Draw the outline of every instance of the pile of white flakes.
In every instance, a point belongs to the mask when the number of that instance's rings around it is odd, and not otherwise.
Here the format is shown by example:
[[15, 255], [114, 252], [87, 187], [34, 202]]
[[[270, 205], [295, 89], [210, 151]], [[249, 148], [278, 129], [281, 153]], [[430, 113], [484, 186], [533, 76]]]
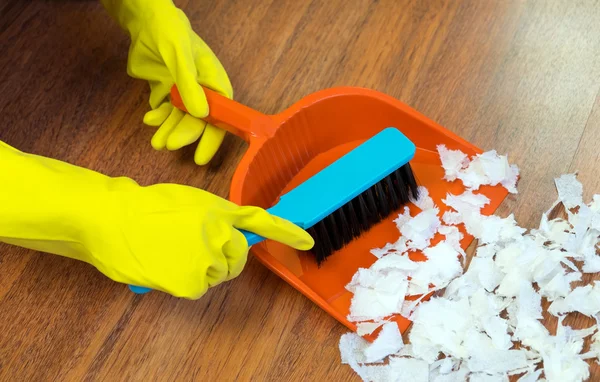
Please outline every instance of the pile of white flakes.
[[[582, 273], [600, 273], [600, 258], [597, 254], [600, 238], [600, 195], [595, 195], [591, 203], [585, 204], [582, 199], [582, 186], [572, 173], [555, 179], [559, 199], [542, 217], [539, 228], [528, 231], [518, 226], [512, 214], [505, 218], [481, 215], [480, 211], [490, 200], [477, 191], [481, 185], [501, 185], [514, 194], [519, 172], [505, 157], [491, 151], [470, 158], [462, 152], [439, 145], [438, 150], [447, 181], [461, 180], [467, 189], [462, 195], [448, 194], [442, 202], [452, 209], [442, 216], [425, 188], [421, 187], [419, 199], [413, 202], [423, 211], [411, 218], [407, 207], [395, 221], [401, 234], [398, 241], [371, 251], [378, 259], [369, 269], [359, 269], [346, 288], [353, 293], [349, 319], [357, 323], [358, 333], [346, 333], [340, 340], [341, 358], [365, 381], [431, 381], [435, 382], [468, 381], [508, 381], [510, 375], [521, 375], [520, 382], [549, 381], [582, 381], [589, 378], [589, 364], [584, 360], [600, 356], [600, 334], [596, 325], [579, 331], [563, 324], [564, 316], [574, 311], [600, 320], [600, 283], [573, 288], [570, 283], [581, 281]], [[463, 273], [465, 254], [459, 245], [462, 235], [457, 227], [461, 223], [478, 241], [478, 248], [467, 270]], [[551, 335], [541, 322], [543, 297], [551, 302], [548, 311], [559, 318], [556, 335]], [[414, 322], [409, 332], [409, 343], [405, 344], [396, 324], [385, 319], [398, 313]], [[548, 213], [561, 202], [567, 209], [568, 219], [548, 219]], [[423, 262], [413, 262], [407, 254], [419, 250], [428, 258]], [[437, 291], [429, 301], [404, 299], [410, 295], [424, 295]], [[368, 342], [360, 336], [372, 333], [380, 327], [381, 331], [373, 343]], [[593, 336], [590, 350], [583, 354], [584, 337]], [[432, 238], [439, 233], [446, 239], [431, 247]], [[583, 264], [580, 270], [573, 261]]]

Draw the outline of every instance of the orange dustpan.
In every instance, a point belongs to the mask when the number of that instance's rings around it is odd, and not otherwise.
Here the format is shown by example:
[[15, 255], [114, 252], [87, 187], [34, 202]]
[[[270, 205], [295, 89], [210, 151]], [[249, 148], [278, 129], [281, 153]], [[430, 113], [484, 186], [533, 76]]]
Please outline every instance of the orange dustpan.
[[[307, 96], [279, 114], [265, 115], [204, 88], [211, 113], [205, 120], [246, 140], [250, 144], [233, 176], [229, 199], [238, 205], [252, 205], [268, 208], [274, 205], [280, 196], [297, 186], [383, 129], [392, 126], [398, 129], [417, 146], [416, 154], [410, 163], [419, 184], [426, 187], [441, 213], [448, 209], [441, 201], [447, 193], [460, 194], [465, 190], [461, 181], [449, 183], [442, 179], [444, 174], [436, 148], [441, 143], [452, 149], [459, 149], [469, 155], [481, 153], [480, 149], [440, 126], [394, 98], [373, 90], [353, 87], [341, 87], [324, 90]], [[347, 320], [352, 294], [345, 288], [359, 268], [368, 268], [376, 259], [369, 251], [399, 239], [399, 232], [393, 221], [397, 215], [393, 214], [345, 247], [332, 255], [319, 267], [311, 257], [280, 243], [268, 240], [253, 246], [251, 251], [257, 259], [351, 330], [356, 331], [356, 325]], [[482, 213], [492, 214], [508, 194], [502, 186], [483, 186], [479, 191], [490, 199], [490, 204], [483, 208]], [[178, 108], [186, 110], [177, 89], [173, 87], [170, 100]], [[398, 315], [393, 317], [402, 332], [408, 328], [410, 321]], [[461, 227], [464, 237], [460, 245], [465, 249], [473, 239]], [[410, 257], [415, 261], [426, 259], [420, 252], [413, 252]], [[413, 216], [420, 211], [412, 203], [409, 207]]]

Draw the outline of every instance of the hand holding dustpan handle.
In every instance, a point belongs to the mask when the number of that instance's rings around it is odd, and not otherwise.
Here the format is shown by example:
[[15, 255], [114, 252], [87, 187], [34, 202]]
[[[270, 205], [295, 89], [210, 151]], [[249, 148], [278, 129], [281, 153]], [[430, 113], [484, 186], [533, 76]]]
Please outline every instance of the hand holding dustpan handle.
[[[263, 238], [263, 237], [256, 234], [248, 231], [240, 230], [242, 233], [246, 238], [248, 246], [251, 246], [256, 244], [266, 239]], [[149, 288], [130, 285], [129, 284], [129, 289], [133, 292], [137, 294], [144, 294], [151, 291], [151, 289]]]
[[[207, 98], [209, 109], [209, 115], [204, 120], [209, 123], [232, 133], [242, 138], [248, 142], [251, 136], [259, 137], [269, 137], [273, 135], [275, 128], [274, 123], [270, 117], [266, 115], [223, 96], [212, 90], [202, 87]], [[171, 103], [180, 110], [187, 111], [176, 85], [171, 88]]]

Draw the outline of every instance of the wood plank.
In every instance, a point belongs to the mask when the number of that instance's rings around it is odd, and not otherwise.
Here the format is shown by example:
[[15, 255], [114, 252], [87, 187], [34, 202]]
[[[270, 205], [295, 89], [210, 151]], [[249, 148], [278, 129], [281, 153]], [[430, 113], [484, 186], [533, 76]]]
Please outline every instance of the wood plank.
[[[179, 1], [199, 35], [211, 46], [229, 73], [237, 100], [267, 113], [277, 113], [309, 93], [331, 86], [350, 85], [372, 88], [390, 94], [481, 147], [505, 153], [523, 170], [518, 195], [509, 197], [498, 212], [503, 215], [513, 212], [524, 227], [536, 226], [542, 212], [556, 199], [553, 177], [578, 169], [588, 197], [600, 190], [596, 144], [600, 135], [600, 8], [595, 0], [514, 0], [498, 2], [473, 0], [400, 0], [304, 1], [282, 0], [207, 1]], [[157, 292], [137, 297], [83, 263], [2, 245], [0, 256], [0, 380], [210, 380], [228, 381], [264, 380], [283, 381], [360, 380], [348, 367], [340, 364], [337, 342], [346, 329], [252, 258], [239, 278], [215, 288], [199, 301], [180, 300]], [[126, 76], [128, 39], [97, 2], [37, 2], [9, 2], [0, 7], [0, 112], [3, 118], [0, 139], [22, 150], [67, 161], [115, 176], [129, 176], [144, 184], [171, 182], [189, 184], [227, 197], [231, 176], [246, 146], [239, 138], [229, 136], [214, 162], [204, 168], [192, 164], [194, 146], [175, 152], [155, 152], [149, 145], [154, 130], [140, 123], [148, 107], [148, 85]], [[575, 315], [566, 322], [581, 328], [591, 323]], [[598, 367], [593, 364], [591, 380], [600, 378]], [[556, 322], [549, 318], [545, 321], [551, 328]]]

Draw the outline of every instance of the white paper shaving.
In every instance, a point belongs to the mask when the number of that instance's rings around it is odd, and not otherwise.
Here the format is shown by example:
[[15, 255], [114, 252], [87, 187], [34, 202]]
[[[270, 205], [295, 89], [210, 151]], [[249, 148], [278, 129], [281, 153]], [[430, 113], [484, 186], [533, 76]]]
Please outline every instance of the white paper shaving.
[[[573, 289], [571, 284], [582, 279], [582, 272], [600, 272], [600, 195], [595, 195], [589, 205], [582, 202], [583, 189], [573, 173], [555, 179], [559, 200], [568, 210], [568, 219], [548, 218], [548, 212], [542, 215], [539, 227], [528, 231], [519, 227], [512, 214], [507, 217], [481, 215], [481, 210], [491, 201], [477, 190], [483, 185], [501, 185], [515, 194], [519, 169], [493, 150], [469, 159], [467, 155], [440, 145], [438, 150], [447, 181], [461, 180], [468, 189], [461, 195], [448, 194], [442, 203], [451, 209], [442, 215], [425, 188], [420, 188], [420, 199], [413, 201], [422, 211], [412, 218], [407, 208], [395, 221], [401, 236], [396, 242], [371, 251], [378, 259], [370, 268], [359, 270], [346, 288], [353, 293], [349, 318], [357, 323], [359, 334], [370, 334], [383, 325], [378, 337], [371, 345], [353, 332], [345, 335], [339, 340], [342, 362], [351, 366], [364, 381], [508, 381], [510, 376], [518, 376], [520, 382], [549, 381], [584, 381], [590, 376], [588, 360], [600, 358], [600, 333], [595, 325], [587, 329], [575, 330], [562, 324], [566, 314], [583, 314], [600, 321], [600, 281]], [[464, 274], [460, 258], [466, 256], [459, 243], [462, 239], [461, 226], [478, 240], [478, 247]], [[408, 344], [404, 343], [395, 323], [382, 320], [397, 312], [412, 320]], [[542, 324], [544, 300], [551, 302], [547, 311], [559, 318], [556, 334], [552, 335]], [[428, 260], [421, 262], [412, 261], [407, 254], [418, 249]], [[592, 335], [590, 349], [582, 355], [584, 339]], [[437, 233], [445, 238], [434, 246], [430, 243]], [[422, 298], [434, 289], [439, 293], [425, 302]], [[405, 300], [406, 295], [422, 295], [416, 301]]]
[[520, 378], [519, 377], [518, 382], [537, 382], [543, 370], [541, 369], [536, 371], [530, 372], [524, 375]]
[[404, 381], [427, 382], [429, 381], [429, 365], [424, 361], [412, 358], [394, 357], [390, 357], [389, 364], [384, 366], [376, 366], [366, 367], [364, 372], [365, 376], [364, 381]]
[[459, 178], [465, 187], [472, 190], [477, 190], [483, 185], [488, 185], [495, 186], [499, 184], [505, 188], [511, 193], [517, 193], [516, 185], [519, 175], [519, 170], [517, 166], [509, 164], [507, 156], [497, 154], [495, 150], [490, 151], [477, 155], [469, 161], [467, 155], [457, 150], [449, 150], [443, 145], [438, 145], [437, 147], [445, 174], [444, 179], [448, 181], [453, 181]]
[[382, 248], [374, 249], [370, 252], [375, 256], [380, 258], [390, 253], [401, 253], [409, 251], [423, 250], [429, 246], [431, 241], [442, 224], [438, 215], [439, 211], [437, 207], [432, 207], [421, 212], [414, 217], [410, 217], [407, 207], [403, 213], [399, 215], [395, 222], [400, 232], [401, 236], [397, 242], [393, 244], [389, 243]]
[[424, 361], [413, 358], [395, 357], [390, 357], [388, 364], [384, 365], [378, 361], [390, 354], [398, 352], [402, 347], [402, 339], [395, 323], [389, 323], [384, 326], [377, 339], [371, 344], [356, 334], [352, 333], [345, 334], [341, 337], [339, 345], [342, 363], [347, 364], [365, 381], [412, 381], [429, 382], [429, 365]]
[[592, 337], [592, 342], [590, 346], [590, 351], [591, 355], [595, 358], [597, 358], [596, 363], [600, 364], [600, 361], [597, 359], [600, 358], [600, 331], [596, 332]]
[[362, 364], [364, 364], [366, 360], [364, 353], [365, 350], [368, 346], [368, 342], [354, 333], [345, 333], [340, 339], [339, 346], [342, 364], [348, 364], [365, 382], [364, 374], [362, 371]]
[[566, 208], [570, 209], [583, 204], [582, 196], [583, 194], [583, 187], [581, 183], [576, 179], [576, 174], [565, 174], [554, 180], [558, 192], [559, 198], [562, 202]]
[[544, 366], [544, 374], [549, 381], [562, 381], [571, 382], [588, 380], [589, 375], [589, 365], [582, 359], [581, 352], [583, 348], [583, 338], [591, 335], [596, 328], [580, 330], [572, 330], [570, 327], [561, 325], [564, 317], [559, 319], [556, 337], [552, 337], [549, 345], [543, 350]]
[[469, 162], [468, 156], [459, 150], [451, 150], [447, 149], [445, 145], [438, 145], [437, 148], [442, 164], [445, 174], [444, 178], [448, 181], [454, 181], [458, 176], [461, 171], [468, 166]]
[[571, 312], [578, 312], [590, 317], [596, 316], [600, 311], [600, 282], [594, 282], [594, 285], [588, 285], [576, 288], [564, 298], [561, 298], [553, 302], [548, 309], [550, 313], [556, 316]]
[[363, 336], [368, 335], [372, 333], [378, 328], [383, 325], [384, 321], [380, 321], [382, 322], [362, 322], [357, 324], [357, 329], [356, 333], [360, 336]]
[[366, 363], [371, 363], [379, 361], [392, 354], [396, 354], [404, 345], [398, 326], [395, 322], [389, 322], [384, 325], [376, 340], [369, 346], [364, 351]]
[[432, 284], [439, 288], [445, 287], [450, 281], [462, 273], [462, 266], [459, 259], [459, 253], [450, 245], [443, 241], [432, 247], [426, 248], [422, 253], [427, 257], [427, 261], [420, 263], [419, 266], [411, 275], [409, 294], [414, 295], [427, 293], [429, 288], [429, 284]]
[[[470, 371], [464, 364], [460, 365], [460, 362], [451, 357], [447, 357], [430, 365], [430, 381], [435, 382], [461, 382], [466, 381]], [[441, 360], [444, 363], [438, 364]]]
[[428, 189], [422, 186], [418, 186], [418, 199], [414, 200], [411, 196], [410, 201], [413, 203], [423, 211], [435, 208], [435, 205], [432, 198], [429, 195]]
[[424, 211], [415, 216], [415, 217], [404, 224], [400, 230], [401, 236], [407, 239], [407, 247], [411, 250], [422, 250], [428, 247], [431, 241], [441, 224], [440, 220], [438, 216], [439, 210], [435, 208]]
[[392, 272], [388, 273], [382, 277], [376, 278], [378, 273], [364, 269], [361, 274], [366, 276], [362, 277], [360, 276], [353, 280], [347, 288], [354, 293], [351, 303], [349, 320], [354, 321], [379, 320], [392, 314], [399, 313], [408, 290], [408, 281], [404, 275], [400, 272]]
[[508, 382], [509, 380], [508, 376], [506, 375], [491, 375], [483, 373], [472, 373], [469, 379], [470, 382]]
[[462, 247], [460, 245], [460, 241], [464, 238], [463, 234], [459, 231], [457, 227], [451, 226], [441, 225], [438, 229], [438, 233], [439, 233], [445, 236], [445, 241], [452, 246], [455, 250], [461, 251]]
[[528, 367], [529, 363], [525, 354], [522, 350], [500, 350], [480, 349], [483, 350], [479, 352], [475, 350], [473, 355], [467, 360], [467, 367], [473, 372], [480, 372], [485, 373], [500, 374], [504, 375], [516, 370], [522, 370]]

